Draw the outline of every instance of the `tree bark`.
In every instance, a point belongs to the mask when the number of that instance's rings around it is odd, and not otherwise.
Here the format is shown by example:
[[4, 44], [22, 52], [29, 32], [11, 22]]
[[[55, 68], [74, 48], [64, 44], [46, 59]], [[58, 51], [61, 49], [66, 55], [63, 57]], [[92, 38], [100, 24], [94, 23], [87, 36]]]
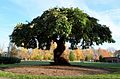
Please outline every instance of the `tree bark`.
[[70, 65], [68, 61], [69, 60], [67, 60], [63, 57], [61, 56], [62, 54], [65, 50], [65, 44], [62, 38], [56, 41], [57, 45], [57, 47], [54, 51], [54, 64], [59, 65]]

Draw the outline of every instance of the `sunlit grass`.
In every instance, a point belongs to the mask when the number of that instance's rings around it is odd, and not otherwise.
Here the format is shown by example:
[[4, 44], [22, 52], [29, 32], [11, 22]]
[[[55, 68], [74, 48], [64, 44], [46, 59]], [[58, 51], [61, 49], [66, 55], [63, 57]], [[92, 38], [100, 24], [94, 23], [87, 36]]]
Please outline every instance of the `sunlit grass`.
[[0, 77], [4, 77], [14, 79], [120, 79], [120, 75], [118, 74], [108, 74], [94, 75], [89, 75], [75, 76], [39, 76], [35, 75], [37, 76], [33, 75], [20, 75], [12, 73], [0, 71]]

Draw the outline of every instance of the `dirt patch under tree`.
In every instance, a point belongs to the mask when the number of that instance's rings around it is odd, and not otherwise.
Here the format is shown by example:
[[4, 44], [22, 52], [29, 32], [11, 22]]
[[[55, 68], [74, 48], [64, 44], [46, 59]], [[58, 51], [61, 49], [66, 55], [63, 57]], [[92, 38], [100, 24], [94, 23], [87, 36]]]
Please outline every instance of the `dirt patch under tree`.
[[91, 68], [76, 67], [70, 66], [34, 66], [30, 67], [20, 67], [8, 68], [4, 69], [4, 71], [20, 74], [25, 74], [36, 75], [40, 75], [55, 76], [73, 76], [88, 75], [101, 74], [105, 73], [109, 73], [109, 71], [101, 69]]

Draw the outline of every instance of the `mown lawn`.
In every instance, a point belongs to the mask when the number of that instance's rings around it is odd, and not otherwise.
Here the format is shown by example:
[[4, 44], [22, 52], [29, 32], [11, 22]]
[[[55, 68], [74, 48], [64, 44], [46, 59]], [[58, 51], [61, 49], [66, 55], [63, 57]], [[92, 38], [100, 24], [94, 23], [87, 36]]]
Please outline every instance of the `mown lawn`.
[[[86, 67], [100, 68], [109, 69], [113, 71], [113, 72], [109, 74], [105, 74], [91, 75], [74, 76], [38, 76], [28, 75], [24, 75], [16, 74], [8, 72], [0, 71], [0, 77], [4, 77], [12, 79], [120, 79], [120, 63], [102, 63], [96, 62], [98, 63], [90, 62], [70, 62], [71, 64], [72, 65]], [[1, 68], [10, 67], [23, 66], [27, 66], [42, 65], [50, 65], [49, 61], [22, 61], [21, 63], [17, 64], [13, 64], [5, 65], [1, 64], [0, 67]]]

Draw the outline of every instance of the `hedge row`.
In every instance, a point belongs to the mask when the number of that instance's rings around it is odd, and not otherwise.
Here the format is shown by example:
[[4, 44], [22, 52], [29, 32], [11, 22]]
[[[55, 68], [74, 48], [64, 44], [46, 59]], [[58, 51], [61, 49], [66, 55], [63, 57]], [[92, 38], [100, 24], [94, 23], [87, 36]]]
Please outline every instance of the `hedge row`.
[[21, 61], [21, 59], [16, 57], [0, 57], [0, 64], [11, 64], [20, 63]]

